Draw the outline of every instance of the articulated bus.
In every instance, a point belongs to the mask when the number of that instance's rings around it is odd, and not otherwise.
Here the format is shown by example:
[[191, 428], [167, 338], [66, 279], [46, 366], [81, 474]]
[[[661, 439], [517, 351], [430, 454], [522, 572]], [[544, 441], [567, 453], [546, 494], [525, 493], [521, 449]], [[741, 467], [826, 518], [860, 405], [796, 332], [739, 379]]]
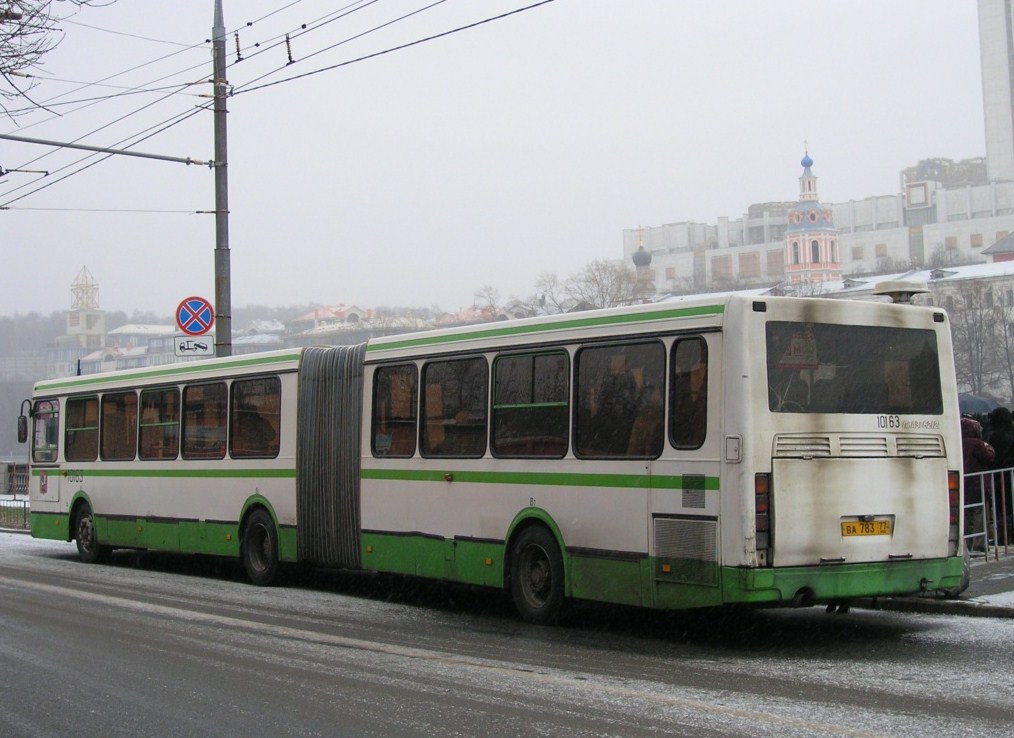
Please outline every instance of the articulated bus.
[[253, 583], [269, 585], [284, 562], [409, 575], [506, 589], [524, 620], [551, 623], [570, 598], [672, 610], [740, 603], [759, 606], [845, 605], [854, 598], [954, 589], [962, 578], [961, 446], [949, 320], [942, 309], [880, 302], [732, 294], [377, 338], [361, 345], [304, 348], [38, 382], [19, 431], [31, 440], [31, 526], [34, 537], [76, 542], [81, 560], [95, 562], [117, 547], [239, 557]]

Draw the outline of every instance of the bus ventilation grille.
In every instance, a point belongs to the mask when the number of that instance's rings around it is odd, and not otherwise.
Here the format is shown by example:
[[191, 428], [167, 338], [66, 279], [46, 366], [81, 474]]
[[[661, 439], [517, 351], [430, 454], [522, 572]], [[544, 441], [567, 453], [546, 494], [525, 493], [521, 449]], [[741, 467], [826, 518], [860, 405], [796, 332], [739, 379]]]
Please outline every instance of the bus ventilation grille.
[[775, 456], [784, 457], [831, 457], [831, 439], [827, 436], [777, 436], [775, 443]]
[[886, 436], [872, 436], [868, 437], [858, 436], [844, 436], [840, 438], [841, 456], [846, 457], [859, 457], [863, 458], [876, 457], [885, 457], [890, 456]]
[[774, 443], [774, 456], [788, 458], [821, 458], [840, 457], [845, 458], [938, 457], [945, 456], [942, 436], [926, 435], [876, 435], [832, 434], [828, 435], [781, 435], [776, 437]]
[[704, 584], [717, 584], [717, 522], [712, 520], [695, 520], [675, 518], [656, 518], [654, 524], [655, 557], [673, 563], [673, 580]]
[[914, 457], [940, 457], [944, 456], [944, 447], [942, 437], [938, 436], [902, 436], [897, 439], [897, 450], [899, 456]]

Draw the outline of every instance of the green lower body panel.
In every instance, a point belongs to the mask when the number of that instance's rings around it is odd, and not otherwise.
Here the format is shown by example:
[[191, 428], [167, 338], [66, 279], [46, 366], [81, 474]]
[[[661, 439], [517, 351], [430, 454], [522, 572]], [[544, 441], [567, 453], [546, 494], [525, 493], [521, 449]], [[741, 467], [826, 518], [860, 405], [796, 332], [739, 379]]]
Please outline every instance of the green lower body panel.
[[[129, 548], [236, 557], [240, 554], [239, 523], [222, 522], [158, 520], [117, 518], [95, 516], [96, 532], [100, 545], [112, 548]], [[72, 538], [69, 514], [31, 513], [31, 531], [34, 538], [68, 541]], [[279, 560], [294, 563], [297, 559], [297, 533], [294, 526], [278, 528]]]
[[[912, 594], [924, 590], [958, 588], [965, 565], [961, 557], [913, 561], [879, 562], [784, 568], [735, 568], [704, 561], [564, 551], [565, 595], [578, 599], [667, 610], [720, 606], [724, 604], [789, 605], [797, 596], [800, 602], [815, 604], [864, 597]], [[504, 542], [368, 532], [361, 535], [361, 557], [363, 569], [500, 588], [504, 586], [506, 563]], [[101, 545], [237, 557], [240, 552], [239, 523], [111, 518], [96, 516], [95, 525]], [[31, 513], [31, 532], [35, 538], [69, 541], [71, 522], [67, 514]], [[278, 530], [280, 561], [297, 562], [297, 528], [284, 526]]]
[[65, 541], [70, 540], [70, 523], [68, 514], [30, 512], [30, 527], [32, 537], [43, 539]]
[[363, 569], [479, 585], [499, 587], [503, 585], [503, 543], [457, 539], [446, 539], [428, 536], [397, 535], [369, 532], [361, 535], [361, 558]]

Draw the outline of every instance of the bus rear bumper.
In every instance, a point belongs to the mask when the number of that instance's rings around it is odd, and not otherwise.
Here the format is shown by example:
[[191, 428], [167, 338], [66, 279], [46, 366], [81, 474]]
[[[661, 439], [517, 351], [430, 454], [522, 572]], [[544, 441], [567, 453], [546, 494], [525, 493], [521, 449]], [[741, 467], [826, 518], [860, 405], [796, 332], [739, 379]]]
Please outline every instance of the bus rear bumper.
[[909, 595], [924, 591], [952, 589], [958, 587], [962, 577], [963, 561], [961, 557], [911, 561], [873, 562], [802, 567], [755, 569], [725, 567], [722, 573], [723, 603], [804, 605], [819, 604], [865, 597]]

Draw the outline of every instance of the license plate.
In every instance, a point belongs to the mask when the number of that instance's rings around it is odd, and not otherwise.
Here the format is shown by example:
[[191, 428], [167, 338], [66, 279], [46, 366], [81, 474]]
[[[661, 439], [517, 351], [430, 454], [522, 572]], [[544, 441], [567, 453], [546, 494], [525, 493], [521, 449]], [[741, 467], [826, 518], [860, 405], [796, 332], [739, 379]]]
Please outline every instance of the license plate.
[[867, 521], [861, 520], [853, 520], [841, 521], [841, 533], [843, 537], [868, 536], [891, 535], [893, 531], [892, 519], [887, 518]]

